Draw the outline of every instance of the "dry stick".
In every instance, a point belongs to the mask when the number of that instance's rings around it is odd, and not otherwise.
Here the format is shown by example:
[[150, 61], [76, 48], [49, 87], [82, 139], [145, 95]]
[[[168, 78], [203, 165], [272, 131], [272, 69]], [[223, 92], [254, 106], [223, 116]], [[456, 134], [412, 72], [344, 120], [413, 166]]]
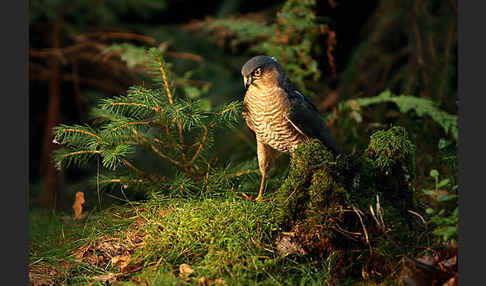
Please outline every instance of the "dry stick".
[[370, 248], [370, 252], [371, 250], [371, 245], [370, 245], [368, 236], [366, 228], [364, 224], [361, 216], [355, 206], [353, 205], [352, 207], [354, 211], [358, 216], [365, 234], [366, 241]]
[[201, 62], [202, 61], [202, 57], [199, 55], [194, 54], [186, 52], [166, 52], [165, 55], [167, 57], [178, 58], [185, 59], [189, 59], [194, 61]]
[[101, 34], [100, 40], [103, 40], [112, 38], [125, 39], [129, 39], [129, 40], [133, 39], [146, 42], [152, 45], [156, 44], [156, 40], [150, 37], [131, 33], [111, 32], [110, 33], [106, 33], [102, 35]]
[[426, 236], [428, 245], [429, 248], [430, 246], [430, 238], [428, 232], [428, 226], [426, 222], [422, 216], [418, 213], [411, 210], [408, 210], [408, 212], [415, 215], [420, 218], [420, 219], [424, 225], [425, 229]]
[[41, 50], [30, 50], [28, 55], [35, 57], [46, 57], [55, 56], [61, 58], [61, 60], [65, 61], [64, 56], [72, 53], [76, 54], [84, 48], [88, 47], [92, 47], [99, 51], [105, 50], [108, 46], [100, 43], [92, 42], [86, 42], [74, 45], [63, 48], [49, 48]]
[[[83, 78], [78, 76], [76, 80], [72, 74], [64, 74], [60, 76], [64, 82], [73, 82], [77, 80], [79, 84], [92, 86], [103, 90], [110, 93], [123, 93], [125, 90], [121, 88], [117, 85], [113, 84], [112, 81], [107, 82], [106, 80], [99, 80], [88, 78]], [[30, 71], [30, 79], [34, 80], [45, 81], [50, 80], [51, 75], [51, 71], [43, 68], [39, 68], [39, 72]], [[31, 63], [31, 69], [35, 65]]]

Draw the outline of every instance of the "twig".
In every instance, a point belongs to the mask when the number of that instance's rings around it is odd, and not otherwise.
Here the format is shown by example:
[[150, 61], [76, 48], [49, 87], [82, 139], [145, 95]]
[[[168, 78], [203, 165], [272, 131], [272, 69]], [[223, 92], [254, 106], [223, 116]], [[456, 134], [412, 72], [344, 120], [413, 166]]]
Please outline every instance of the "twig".
[[198, 62], [202, 62], [202, 57], [199, 55], [194, 54], [186, 52], [165, 52], [164, 56], [165, 55], [167, 57], [177, 58], [188, 59], [193, 60]]
[[284, 202], [286, 202], [290, 199], [291, 195], [292, 197], [295, 192], [296, 192], [297, 188], [296, 186], [293, 191], [291, 193], [286, 199]]
[[366, 241], [370, 248], [370, 252], [371, 250], [371, 246], [369, 240], [367, 231], [362, 219], [362, 218], [359, 212], [355, 206], [353, 205], [352, 207], [354, 211], [358, 216], [361, 223], [362, 227], [364, 231]]
[[104, 40], [113, 38], [124, 39], [133, 40], [137, 40], [145, 42], [150, 44], [153, 45], [156, 43], [156, 40], [150, 37], [137, 34], [133, 33], [109, 32], [111, 33], [105, 33], [100, 36], [100, 40]]
[[430, 238], [428, 232], [428, 225], [424, 218], [418, 213], [411, 210], [408, 210], [408, 212], [415, 215], [420, 218], [420, 219], [424, 225], [425, 229], [426, 236], [427, 240], [428, 246], [430, 246]]
[[97, 49], [95, 50], [101, 51], [105, 50], [108, 46], [100, 43], [94, 42], [84, 42], [82, 43], [62, 48], [51, 48], [39, 50], [30, 50], [28, 55], [35, 57], [49, 57], [53, 56], [58, 57], [63, 57], [69, 54], [77, 54], [81, 50], [87, 47], [91, 47]]

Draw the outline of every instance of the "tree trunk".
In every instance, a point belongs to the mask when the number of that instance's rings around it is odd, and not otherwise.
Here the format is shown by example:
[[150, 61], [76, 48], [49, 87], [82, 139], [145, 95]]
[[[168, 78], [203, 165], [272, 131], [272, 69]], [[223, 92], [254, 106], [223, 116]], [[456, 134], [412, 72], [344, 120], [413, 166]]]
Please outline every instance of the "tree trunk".
[[[55, 147], [53, 140], [53, 135], [52, 128], [58, 124], [60, 115], [60, 98], [61, 80], [60, 65], [59, 60], [55, 57], [51, 57], [51, 67], [52, 71], [49, 86], [49, 100], [47, 120], [45, 126], [43, 148], [43, 155], [41, 163], [41, 173], [45, 174], [43, 201], [43, 205], [49, 209], [56, 207], [56, 209], [62, 209], [64, 202], [64, 189], [58, 184], [65, 180], [61, 180], [62, 173], [56, 170], [51, 160], [51, 154]], [[56, 21], [53, 25], [52, 47], [55, 49], [60, 49], [60, 23]]]

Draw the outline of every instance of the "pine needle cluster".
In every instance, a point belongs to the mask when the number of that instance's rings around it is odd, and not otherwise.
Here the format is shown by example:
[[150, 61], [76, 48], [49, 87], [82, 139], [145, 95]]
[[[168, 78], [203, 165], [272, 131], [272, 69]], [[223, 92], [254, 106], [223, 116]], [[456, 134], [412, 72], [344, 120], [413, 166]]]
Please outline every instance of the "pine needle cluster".
[[[55, 152], [53, 157], [57, 166], [60, 168], [72, 165], [79, 166], [96, 159], [106, 169], [115, 172], [113, 177], [102, 177], [101, 185], [115, 183], [124, 185], [135, 184], [167, 184], [191, 187], [193, 181], [208, 177], [212, 161], [211, 152], [214, 141], [214, 133], [220, 127], [234, 127], [240, 117], [241, 103], [236, 101], [208, 111], [207, 106], [198, 99], [193, 99], [177, 94], [170, 81], [168, 71], [160, 51], [154, 48], [148, 52], [152, 58], [151, 66], [153, 83], [150, 87], [136, 86], [129, 88], [126, 95], [103, 99], [91, 112], [94, 122], [90, 125], [61, 125], [54, 128], [55, 137], [54, 141], [64, 146]], [[137, 163], [157, 158], [156, 165], [165, 166], [169, 172], [161, 172], [162, 168], [141, 168]]]

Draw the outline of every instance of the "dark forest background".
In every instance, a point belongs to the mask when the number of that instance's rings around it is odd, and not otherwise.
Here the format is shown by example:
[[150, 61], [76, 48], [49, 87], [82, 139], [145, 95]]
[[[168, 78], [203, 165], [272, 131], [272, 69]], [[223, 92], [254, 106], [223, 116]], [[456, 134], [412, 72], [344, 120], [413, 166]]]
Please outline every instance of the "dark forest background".
[[[52, 208], [55, 200], [59, 209], [69, 207], [73, 197], [73, 182], [79, 182], [94, 169], [56, 171], [50, 160], [50, 154], [56, 147], [51, 130], [55, 125], [89, 123], [87, 115], [91, 107], [100, 98], [124, 94], [129, 86], [142, 82], [144, 78], [137, 69], [136, 52], [130, 53], [130, 47], [163, 47], [166, 58], [174, 72], [201, 87], [200, 92], [211, 104], [216, 105], [243, 97], [242, 79], [239, 73], [242, 63], [262, 50], [252, 49], [263, 42], [269, 42], [267, 35], [253, 36], [256, 32], [254, 26], [233, 27], [227, 23], [262, 23], [273, 24], [278, 21], [275, 15], [285, 1], [211, 1], [203, 3], [188, 1], [83, 1], [31, 1], [30, 8], [29, 54], [30, 114], [30, 162], [31, 204]], [[336, 113], [338, 103], [351, 99], [375, 96], [386, 89], [391, 89], [394, 94], [406, 94], [432, 100], [443, 110], [453, 114], [457, 114], [457, 7], [455, 1], [318, 1], [313, 9], [318, 23], [326, 25], [326, 31], [308, 36], [313, 45], [306, 60], [314, 60], [317, 64], [312, 71], [296, 79], [324, 114]], [[400, 116], [392, 104], [383, 104], [366, 110], [360, 126], [346, 123], [346, 113], [331, 120], [330, 127], [347, 152], [355, 151], [379, 125], [396, 123], [405, 125], [420, 150], [418, 158], [419, 176], [427, 176], [430, 168], [440, 168], [441, 158], [435, 153], [439, 138], [447, 138], [446, 133], [427, 117]], [[182, 81], [175, 85], [186, 92], [191, 92]], [[306, 37], [282, 44], [290, 47]]]

